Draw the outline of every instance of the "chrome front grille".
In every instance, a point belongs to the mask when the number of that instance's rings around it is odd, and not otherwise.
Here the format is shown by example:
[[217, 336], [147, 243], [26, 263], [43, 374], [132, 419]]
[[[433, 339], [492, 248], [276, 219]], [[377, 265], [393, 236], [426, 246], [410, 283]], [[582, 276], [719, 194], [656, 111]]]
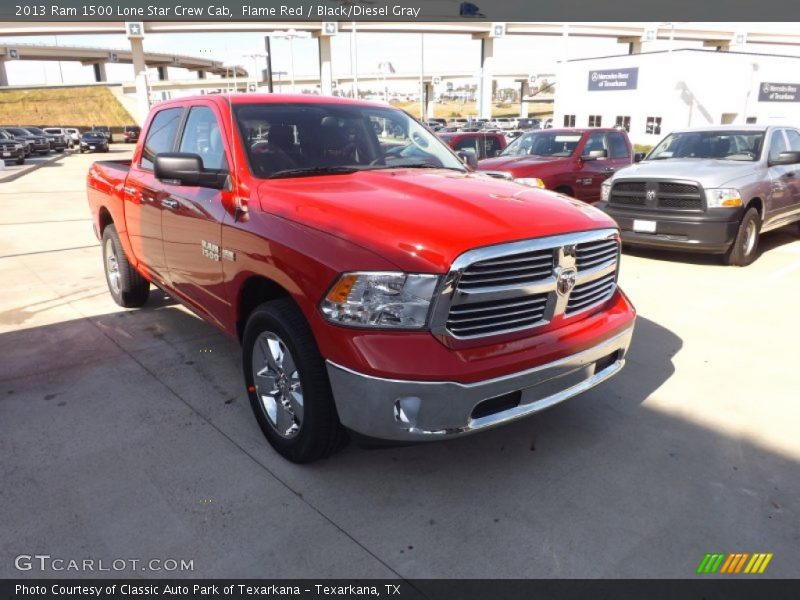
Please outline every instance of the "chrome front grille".
[[432, 320], [432, 329], [435, 333], [459, 339], [479, 338], [539, 327], [558, 319], [572, 316], [594, 307], [610, 298], [615, 290], [619, 252], [618, 234], [613, 228], [524, 241], [478, 249], [464, 253], [454, 263], [437, 301]]

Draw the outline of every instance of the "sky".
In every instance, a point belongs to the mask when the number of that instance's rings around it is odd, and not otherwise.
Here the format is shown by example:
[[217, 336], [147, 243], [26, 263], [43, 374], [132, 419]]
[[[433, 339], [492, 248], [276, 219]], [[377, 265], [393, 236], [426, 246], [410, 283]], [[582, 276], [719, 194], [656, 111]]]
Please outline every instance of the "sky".
[[[367, 79], [378, 72], [380, 63], [389, 61], [397, 73], [418, 73], [424, 53], [424, 69], [428, 72], [449, 71], [468, 71], [478, 73], [480, 57], [480, 42], [467, 35], [447, 35], [425, 34], [423, 52], [420, 34], [379, 34], [359, 33], [357, 37], [357, 59], [359, 78]], [[566, 46], [560, 37], [515, 36], [495, 40], [495, 55], [497, 70], [522, 70], [533, 74], [552, 73], [558, 60], [627, 54], [627, 46], [612, 39], [568, 38]], [[202, 56], [241, 65], [251, 72], [265, 67], [264, 58], [254, 59], [246, 56], [264, 52], [264, 36], [260, 33], [204, 33], [200, 34], [148, 34], [143, 42], [146, 51]], [[75, 62], [6, 61], [10, 85], [69, 84], [94, 82], [92, 68]], [[312, 38], [289, 40], [272, 38], [273, 70], [285, 72], [287, 80], [294, 56], [294, 71], [297, 76], [318, 75], [317, 40]], [[71, 36], [4, 37], [0, 39], [4, 43], [88, 46], [112, 49], [130, 48], [124, 35], [75, 35]], [[334, 76], [349, 74], [352, 68], [350, 34], [343, 33], [333, 37], [332, 46]], [[107, 64], [108, 80], [114, 82], [133, 80], [132, 65]], [[800, 47], [747, 45], [744, 51], [800, 55]], [[799, 30], [797, 23], [759, 23], [749, 25], [752, 29], [793, 33]], [[663, 40], [644, 44], [643, 51], [663, 50], [669, 48], [669, 41]], [[746, 31], [749, 24], [719, 23], [710, 26]], [[186, 78], [195, 76], [182, 69], [170, 69], [170, 78]], [[674, 48], [701, 48], [701, 43], [675, 42]]]

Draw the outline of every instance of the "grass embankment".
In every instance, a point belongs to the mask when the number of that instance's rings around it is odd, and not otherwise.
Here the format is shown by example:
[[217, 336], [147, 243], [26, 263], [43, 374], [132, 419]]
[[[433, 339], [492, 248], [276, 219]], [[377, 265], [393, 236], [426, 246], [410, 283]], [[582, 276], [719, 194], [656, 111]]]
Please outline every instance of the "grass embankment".
[[[477, 116], [477, 106], [475, 102], [446, 102], [444, 103], [434, 103], [434, 118], [449, 118]], [[516, 103], [512, 105], [505, 104], [501, 105], [495, 104], [492, 108], [492, 116], [497, 117], [519, 117], [519, 107]], [[553, 103], [529, 103], [529, 117], [548, 117], [552, 116]], [[402, 109], [415, 116], [419, 116], [419, 102], [393, 102], [392, 105]]]
[[11, 125], [56, 126], [88, 128], [94, 125], [105, 125], [116, 128], [134, 123], [134, 120], [107, 87], [94, 86], [90, 87], [60, 88], [49, 88], [26, 90], [0, 90], [0, 124]]

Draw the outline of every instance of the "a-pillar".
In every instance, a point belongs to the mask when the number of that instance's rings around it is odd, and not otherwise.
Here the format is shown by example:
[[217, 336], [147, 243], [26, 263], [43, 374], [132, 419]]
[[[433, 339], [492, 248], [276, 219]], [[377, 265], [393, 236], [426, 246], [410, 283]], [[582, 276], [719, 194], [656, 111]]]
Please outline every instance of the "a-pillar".
[[0, 87], [7, 86], [9, 85], [7, 73], [5, 64], [5, 60], [0, 59]]
[[478, 111], [478, 117], [483, 118], [490, 119], [492, 115], [492, 99], [494, 62], [493, 49], [494, 38], [489, 37], [481, 37], [481, 68], [479, 86]]
[[94, 63], [93, 67], [95, 79], [96, 82], [107, 82], [106, 63], [104, 62], [100, 62], [98, 63]]
[[331, 42], [332, 36], [326, 35], [322, 35], [318, 36], [319, 54], [320, 84], [320, 93], [325, 96], [329, 96], [333, 95], [333, 76], [332, 71]]
[[519, 112], [521, 118], [527, 118], [529, 114], [528, 111], [529, 103], [523, 99], [530, 95], [530, 89], [528, 80], [522, 80], [520, 87], [520, 101]]

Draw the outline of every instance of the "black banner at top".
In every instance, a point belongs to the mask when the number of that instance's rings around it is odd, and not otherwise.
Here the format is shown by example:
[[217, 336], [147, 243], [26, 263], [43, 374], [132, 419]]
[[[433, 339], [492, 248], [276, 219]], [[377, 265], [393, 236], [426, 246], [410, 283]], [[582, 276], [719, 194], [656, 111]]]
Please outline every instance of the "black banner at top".
[[658, 22], [713, 21], [723, 18], [728, 22], [800, 21], [800, 4], [792, 0], [761, 0], [757, 2], [743, 2], [736, 0], [709, 0], [703, 3], [692, 0], [593, 0], [589, 2], [534, 2], [529, 0], [111, 0], [4, 0], [0, 5], [0, 20], [9, 22], [158, 20], [205, 21], [390, 21], [449, 22], [457, 21], [538, 22], [563, 21], [578, 18], [582, 21], [625, 21]]

